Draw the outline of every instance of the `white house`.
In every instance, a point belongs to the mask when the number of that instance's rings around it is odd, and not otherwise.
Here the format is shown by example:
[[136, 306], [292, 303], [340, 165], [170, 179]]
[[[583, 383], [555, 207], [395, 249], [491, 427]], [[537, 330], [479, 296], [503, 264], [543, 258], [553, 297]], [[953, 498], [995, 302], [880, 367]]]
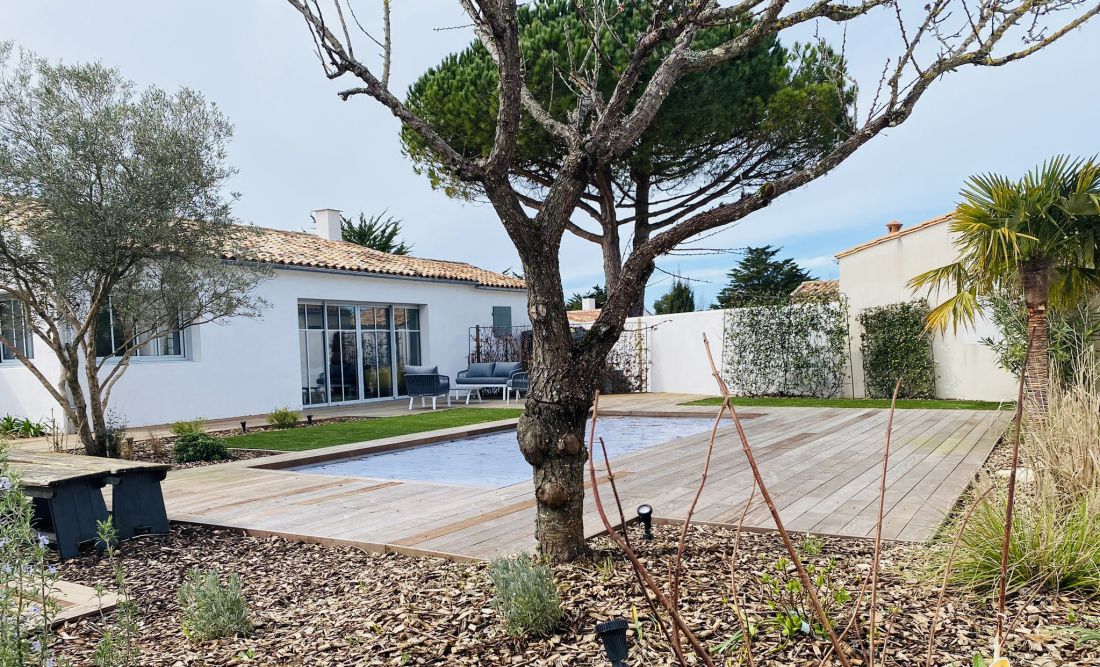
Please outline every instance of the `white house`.
[[[857, 397], [865, 396], [859, 341], [862, 331], [855, 315], [866, 308], [907, 301], [926, 293], [915, 293], [907, 284], [916, 275], [954, 261], [957, 255], [949, 222], [953, 216], [948, 214], [905, 228], [898, 222], [888, 223], [886, 234], [837, 254], [839, 265], [839, 289], [849, 300], [852, 366], [855, 370], [845, 391]], [[980, 314], [973, 329], [960, 326], [956, 333], [949, 329], [944, 335], [936, 334], [933, 343], [933, 355], [936, 366], [936, 396], [943, 398], [999, 400], [1015, 400], [1015, 381], [1009, 373], [998, 366], [993, 352], [979, 342], [981, 338], [998, 336], [994, 326]], [[938, 305], [951, 294], [934, 292], [927, 297], [932, 306]]]
[[[281, 406], [300, 408], [391, 399], [404, 394], [403, 370], [406, 365], [437, 364], [441, 373], [452, 376], [467, 366], [470, 326], [490, 324], [496, 327], [529, 325], [525, 287], [521, 279], [458, 262], [391, 255], [341, 241], [339, 210], [322, 209], [315, 212], [316, 234], [262, 228], [250, 237], [245, 249], [225, 259], [266, 263], [274, 267], [274, 276], [256, 289], [269, 305], [260, 319], [235, 318], [221, 324], [206, 324], [167, 334], [141, 350], [112, 394], [111, 405], [131, 427], [200, 417], [212, 419], [264, 413]], [[62, 415], [52, 398], [25, 367], [0, 349], [0, 413], [40, 419]], [[60, 375], [45, 342], [22, 336], [38, 367], [51, 379]], [[21, 309], [0, 300], [0, 325], [15, 338], [22, 329]]]

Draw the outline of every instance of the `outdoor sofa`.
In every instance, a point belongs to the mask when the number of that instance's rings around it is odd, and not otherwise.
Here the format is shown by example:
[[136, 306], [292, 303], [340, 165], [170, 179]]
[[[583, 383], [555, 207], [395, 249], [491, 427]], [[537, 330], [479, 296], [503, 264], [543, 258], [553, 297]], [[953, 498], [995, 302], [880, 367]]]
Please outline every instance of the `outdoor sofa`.
[[511, 394], [515, 392], [517, 399], [520, 391], [526, 391], [529, 383], [528, 374], [522, 370], [521, 362], [488, 362], [486, 363], [471, 363], [467, 369], [458, 373], [455, 380], [455, 389], [463, 389], [467, 390], [466, 400], [468, 404], [470, 394], [477, 392], [477, 396], [480, 400], [480, 389], [497, 388], [502, 389], [505, 402], [509, 401]]

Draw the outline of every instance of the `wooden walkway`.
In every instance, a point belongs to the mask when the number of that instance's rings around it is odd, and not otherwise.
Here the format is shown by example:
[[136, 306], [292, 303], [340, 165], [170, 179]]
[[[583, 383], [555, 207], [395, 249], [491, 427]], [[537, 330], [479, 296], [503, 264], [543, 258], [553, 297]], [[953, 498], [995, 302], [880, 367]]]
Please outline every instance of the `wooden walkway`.
[[[173, 472], [163, 486], [171, 519], [241, 529], [257, 535], [280, 535], [320, 543], [357, 545], [370, 550], [439, 555], [460, 559], [482, 559], [533, 548], [534, 499], [529, 481], [497, 489], [442, 484], [310, 474], [256, 466], [287, 465], [363, 449], [367, 443]], [[743, 408], [745, 428], [770, 490], [787, 526], [793, 530], [860, 537], [873, 534], [887, 410], [873, 409], [795, 408]], [[960, 410], [901, 410], [896, 414], [889, 472], [884, 536], [888, 539], [918, 541], [930, 538], [983, 463], [1010, 417], [1004, 412]], [[682, 521], [697, 486], [708, 434], [695, 434], [619, 457], [611, 462], [625, 508], [650, 503], [657, 518]], [[736, 435], [727, 423], [719, 432], [707, 486], [696, 511], [695, 521], [735, 525], [752, 490], [752, 478]], [[677, 406], [684, 396], [646, 395], [637, 397], [612, 397], [603, 404], [608, 411], [713, 414], [717, 409]], [[775, 528], [758, 495], [747, 513], [746, 527], [756, 529]], [[603, 530], [588, 492], [586, 499], [585, 533], [593, 536]], [[599, 464], [600, 492], [610, 502], [606, 471]], [[386, 448], [418, 438], [412, 436], [368, 444]], [[452, 439], [464, 429], [441, 434]]]

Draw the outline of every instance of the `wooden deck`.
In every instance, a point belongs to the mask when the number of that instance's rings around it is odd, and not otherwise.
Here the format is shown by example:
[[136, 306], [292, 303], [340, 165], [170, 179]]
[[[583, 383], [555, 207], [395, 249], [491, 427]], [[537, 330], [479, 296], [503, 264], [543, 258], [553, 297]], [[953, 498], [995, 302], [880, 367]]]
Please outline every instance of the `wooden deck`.
[[[482, 559], [533, 548], [534, 502], [530, 482], [495, 488], [311, 474], [259, 467], [351, 452], [369, 446], [391, 447], [425, 436], [415, 436], [173, 472], [163, 485], [170, 519], [242, 529], [256, 535], [280, 535], [320, 543], [357, 545], [370, 550], [442, 555], [458, 559]], [[868, 536], [873, 532], [887, 410], [871, 409], [795, 408], [754, 408], [742, 410], [747, 434], [786, 525], [793, 530], [849, 536]], [[888, 539], [918, 541], [930, 538], [985, 460], [1010, 417], [1004, 412], [960, 410], [901, 410], [896, 414], [888, 483], [884, 536]], [[698, 483], [708, 434], [696, 434], [618, 457], [611, 462], [625, 508], [649, 502], [659, 519], [682, 520]], [[734, 525], [750, 493], [753, 479], [736, 436], [727, 423], [719, 432], [708, 482], [694, 517], [699, 521]], [[686, 397], [669, 395], [610, 397], [602, 407], [615, 412], [714, 414], [717, 409], [677, 406]], [[774, 528], [770, 515], [757, 498], [747, 513], [746, 527], [763, 530]], [[603, 531], [589, 493], [584, 527], [590, 536]], [[597, 466], [602, 496], [611, 498], [605, 470]], [[456, 438], [464, 429], [455, 429], [442, 437]]]

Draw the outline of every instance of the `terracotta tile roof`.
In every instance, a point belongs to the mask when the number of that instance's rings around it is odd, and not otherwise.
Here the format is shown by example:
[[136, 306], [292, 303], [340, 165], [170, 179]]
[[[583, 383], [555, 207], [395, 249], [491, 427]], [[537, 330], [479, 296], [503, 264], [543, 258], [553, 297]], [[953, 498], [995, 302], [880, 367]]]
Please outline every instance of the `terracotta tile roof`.
[[834, 256], [838, 259], [850, 255], [899, 237], [916, 232], [928, 227], [952, 220], [954, 216], [953, 212], [946, 214], [917, 224], [907, 228], [904, 227], [899, 231], [895, 233], [889, 233], [856, 246], [843, 251]]
[[839, 293], [839, 280], [809, 280], [801, 283], [791, 294], [792, 297], [836, 297]]
[[302, 267], [469, 282], [480, 286], [513, 289], [525, 289], [525, 282], [520, 278], [482, 269], [466, 263], [413, 257], [406, 255], [393, 255], [347, 242], [327, 240], [311, 233], [295, 232], [253, 226], [240, 236], [237, 247], [226, 250], [223, 254], [224, 259], [257, 262], [279, 266]]
[[573, 310], [567, 311], [567, 317], [569, 322], [575, 324], [588, 324], [594, 322], [599, 316], [601, 312], [601, 309], [591, 309], [589, 310]]

